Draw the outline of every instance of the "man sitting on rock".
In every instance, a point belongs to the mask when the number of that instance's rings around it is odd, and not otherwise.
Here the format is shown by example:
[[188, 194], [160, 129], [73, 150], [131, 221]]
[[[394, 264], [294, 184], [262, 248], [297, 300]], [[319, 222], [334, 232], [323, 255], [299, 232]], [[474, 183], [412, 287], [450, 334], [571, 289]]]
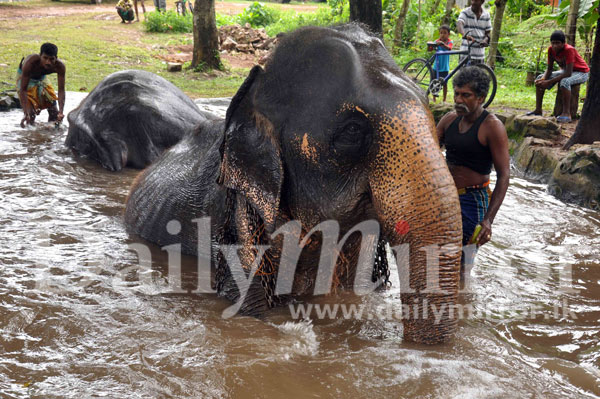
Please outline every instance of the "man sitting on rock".
[[[536, 89], [536, 109], [526, 115], [542, 115], [542, 111], [543, 97], [546, 90], [552, 88], [555, 84], [559, 82], [559, 91], [562, 98], [562, 114], [556, 118], [559, 123], [571, 122], [570, 111], [571, 89], [573, 85], [584, 83], [589, 79], [589, 67], [578, 53], [575, 48], [566, 43], [565, 33], [559, 30], [553, 32], [550, 38], [551, 45], [548, 49], [548, 54], [547, 69], [543, 75], [539, 75], [535, 81]], [[561, 69], [557, 71], [553, 71], [553, 67], [555, 60]]]

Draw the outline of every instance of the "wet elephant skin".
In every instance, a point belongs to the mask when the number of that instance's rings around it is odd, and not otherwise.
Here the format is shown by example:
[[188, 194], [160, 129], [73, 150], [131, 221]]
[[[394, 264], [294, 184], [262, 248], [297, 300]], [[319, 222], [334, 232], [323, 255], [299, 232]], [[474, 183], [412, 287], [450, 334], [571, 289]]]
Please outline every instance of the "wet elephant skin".
[[68, 114], [69, 130], [65, 145], [81, 155], [99, 162], [103, 167], [112, 171], [119, 171], [125, 166], [142, 169], [149, 165], [161, 155], [163, 151], [177, 143], [187, 133], [191, 132], [199, 122], [216, 118], [208, 113], [200, 111], [193, 101], [174, 85], [163, 78], [149, 72], [137, 70], [127, 70], [114, 73], [102, 80], [77, 108]]

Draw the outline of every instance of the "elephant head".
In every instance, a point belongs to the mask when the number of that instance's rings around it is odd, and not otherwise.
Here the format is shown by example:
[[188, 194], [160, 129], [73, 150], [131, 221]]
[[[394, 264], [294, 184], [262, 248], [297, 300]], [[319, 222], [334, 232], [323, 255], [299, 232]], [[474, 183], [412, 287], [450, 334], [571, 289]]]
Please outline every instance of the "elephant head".
[[164, 150], [176, 144], [187, 132], [192, 131], [197, 124], [205, 120], [215, 119], [213, 115], [200, 111], [193, 101], [174, 85], [163, 78], [149, 72], [137, 70], [127, 70], [113, 73], [102, 80], [77, 108], [68, 114], [69, 129], [65, 144], [80, 155], [97, 161], [105, 168], [116, 172], [125, 167], [144, 168], [156, 160]]
[[[224, 121], [206, 120], [135, 179], [128, 201], [124, 219], [129, 231], [160, 245], [181, 244], [182, 251], [210, 261], [217, 292], [240, 305], [239, 312], [255, 316], [288, 298], [320, 293], [319, 251], [328, 246], [324, 234], [308, 234], [324, 221], [337, 221], [338, 232], [349, 238], [339, 249], [338, 262], [330, 266], [337, 277], [334, 284], [349, 286], [356, 282], [360, 265], [371, 266], [369, 278], [381, 282], [380, 265], [385, 262], [385, 241], [401, 256], [400, 268], [409, 272], [401, 291], [401, 299], [410, 311], [403, 315], [405, 340], [432, 343], [446, 341], [456, 325], [449, 308], [457, 302], [461, 235], [460, 212], [456, 190], [434, 135], [434, 123], [422, 92], [401, 73], [381, 41], [354, 24], [331, 28], [306, 27], [283, 37], [264, 68], [255, 67], [233, 98]], [[285, 240], [278, 233], [290, 221], [302, 227], [293, 234], [302, 239], [295, 269], [288, 275]], [[366, 238], [353, 233], [355, 225], [377, 221], [378, 233]], [[203, 220], [210, 215], [210, 243], [205, 246], [199, 243], [201, 228], [193, 221]], [[377, 256], [372, 256], [370, 265], [362, 257], [362, 242], [377, 243]], [[171, 234], [167, 225], [174, 220], [180, 221], [181, 232]], [[233, 252], [243, 268], [232, 267]], [[261, 273], [249, 275], [259, 260]], [[263, 257], [257, 244], [270, 246]], [[290, 291], [277, 290], [291, 280]], [[325, 292], [332, 287], [333, 277], [325, 283]], [[440, 245], [450, 246], [430, 257]], [[244, 298], [241, 283], [248, 289]], [[235, 248], [226, 254], [222, 248]], [[292, 276], [284, 281], [282, 275]]]
[[[272, 232], [277, 226], [277, 220], [285, 212], [287, 219], [299, 220], [306, 231], [325, 220], [337, 220], [343, 233], [364, 220], [377, 220], [381, 227], [381, 237], [393, 247], [409, 243], [409, 283], [401, 294], [401, 300], [413, 310], [404, 318], [404, 338], [411, 341], [433, 343], [445, 341], [454, 329], [456, 321], [446, 312], [439, 323], [434, 321], [431, 309], [447, 309], [456, 303], [458, 293], [461, 233], [460, 209], [454, 183], [439, 149], [433, 119], [422, 92], [403, 75], [379, 39], [367, 33], [358, 25], [351, 24], [333, 28], [305, 27], [283, 37], [264, 68], [255, 67], [232, 101], [227, 113], [219, 180], [228, 188], [243, 196], [264, 222], [266, 232]], [[450, 250], [440, 252], [434, 261], [427, 257], [427, 249], [449, 245]], [[437, 290], [429, 290], [428, 280], [436, 282]]]

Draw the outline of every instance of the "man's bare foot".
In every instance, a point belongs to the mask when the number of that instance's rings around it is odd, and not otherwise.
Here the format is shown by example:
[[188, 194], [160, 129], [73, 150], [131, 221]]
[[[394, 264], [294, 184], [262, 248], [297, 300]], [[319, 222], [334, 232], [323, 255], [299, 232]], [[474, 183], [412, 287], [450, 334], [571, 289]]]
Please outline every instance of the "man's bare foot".
[[21, 127], [25, 129], [26, 125], [34, 125], [35, 121], [35, 114], [32, 114], [28, 116], [24, 116], [20, 124]]

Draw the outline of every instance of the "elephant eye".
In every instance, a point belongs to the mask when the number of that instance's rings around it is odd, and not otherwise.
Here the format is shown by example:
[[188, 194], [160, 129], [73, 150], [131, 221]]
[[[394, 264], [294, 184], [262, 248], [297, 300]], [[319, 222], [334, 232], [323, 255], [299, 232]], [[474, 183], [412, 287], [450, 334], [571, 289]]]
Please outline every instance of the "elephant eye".
[[361, 126], [357, 123], [352, 122], [347, 126], [346, 126], [344, 134], [346, 136], [354, 138], [358, 138], [361, 134], [362, 133]]
[[370, 143], [371, 137], [371, 129], [369, 121], [362, 115], [354, 115], [350, 118], [345, 120], [345, 122], [338, 128], [334, 137], [334, 147], [336, 151], [348, 152], [353, 153], [351, 155], [361, 155], [358, 153], [366, 152]]

